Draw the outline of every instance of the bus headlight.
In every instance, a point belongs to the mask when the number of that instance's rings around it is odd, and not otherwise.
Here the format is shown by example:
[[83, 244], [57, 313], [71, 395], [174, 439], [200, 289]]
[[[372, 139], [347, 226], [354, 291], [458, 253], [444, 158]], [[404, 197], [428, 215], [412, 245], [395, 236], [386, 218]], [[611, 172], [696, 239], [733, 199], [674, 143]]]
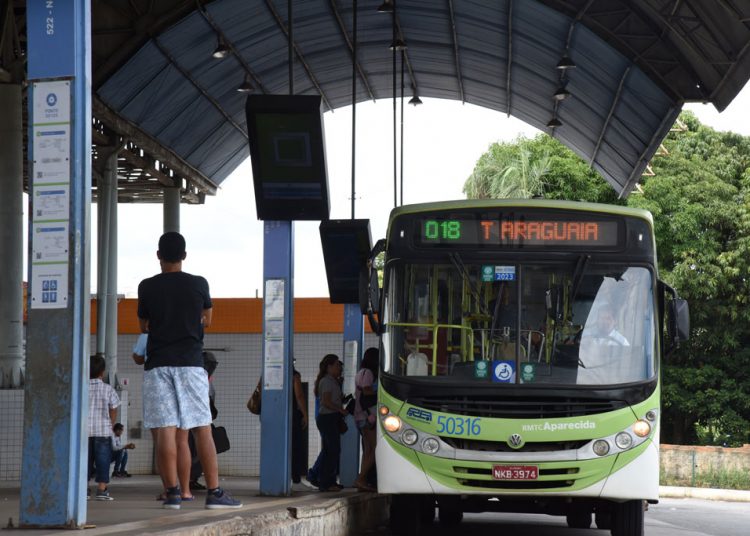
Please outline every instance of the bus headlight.
[[426, 438], [422, 443], [422, 448], [425, 453], [430, 454], [435, 454], [439, 449], [439, 442], [434, 438]]
[[650, 422], [654, 422], [656, 420], [657, 414], [656, 416], [656, 411], [652, 410], [649, 410], [646, 414], [645, 416], [648, 421]]
[[403, 443], [410, 446], [415, 444], [418, 440], [418, 436], [417, 432], [413, 429], [406, 429], [402, 434], [401, 438]]
[[598, 439], [593, 444], [593, 452], [599, 456], [603, 456], [609, 453], [610, 448], [609, 444], [606, 440]]
[[615, 445], [622, 450], [627, 450], [632, 446], [633, 442], [633, 438], [629, 433], [625, 432], [621, 432], [616, 435], [615, 440]]
[[401, 419], [398, 416], [390, 415], [384, 419], [383, 424], [384, 428], [389, 432], [394, 433], [400, 429], [402, 425]]
[[651, 431], [651, 425], [647, 421], [643, 420], [638, 420], [633, 426], [633, 432], [638, 436], [643, 438], [649, 435]]
[[382, 417], [386, 416], [389, 412], [390, 411], [388, 407], [384, 405], [383, 405], [379, 407], [379, 412]]

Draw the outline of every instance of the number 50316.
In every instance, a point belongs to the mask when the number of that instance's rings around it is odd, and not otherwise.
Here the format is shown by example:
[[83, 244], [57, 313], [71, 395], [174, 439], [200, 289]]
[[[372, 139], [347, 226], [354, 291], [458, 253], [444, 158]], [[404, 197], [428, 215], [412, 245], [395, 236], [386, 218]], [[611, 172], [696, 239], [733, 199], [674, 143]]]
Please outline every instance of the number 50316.
[[463, 435], [476, 436], [481, 433], [481, 418], [461, 417], [456, 417], [438, 416], [437, 421], [438, 426], [437, 431], [438, 434], [444, 433], [450, 435]]

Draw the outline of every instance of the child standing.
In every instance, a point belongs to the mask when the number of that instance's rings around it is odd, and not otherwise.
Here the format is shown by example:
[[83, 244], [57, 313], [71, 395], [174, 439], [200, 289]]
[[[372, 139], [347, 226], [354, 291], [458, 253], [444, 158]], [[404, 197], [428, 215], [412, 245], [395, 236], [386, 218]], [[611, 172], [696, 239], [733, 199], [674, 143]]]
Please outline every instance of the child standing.
[[112, 424], [115, 420], [120, 402], [118, 395], [112, 387], [102, 381], [107, 363], [101, 354], [95, 354], [90, 361], [89, 400], [88, 429], [88, 479], [94, 476], [97, 484], [96, 500], [110, 501], [114, 499], [109, 494], [107, 486], [109, 482], [109, 469], [112, 458]]

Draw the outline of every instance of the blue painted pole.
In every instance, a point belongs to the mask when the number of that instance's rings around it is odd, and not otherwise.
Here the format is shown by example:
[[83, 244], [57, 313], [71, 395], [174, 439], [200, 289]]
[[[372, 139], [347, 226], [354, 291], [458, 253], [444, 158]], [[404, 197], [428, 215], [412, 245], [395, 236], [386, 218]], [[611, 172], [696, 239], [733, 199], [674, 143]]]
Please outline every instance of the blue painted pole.
[[293, 356], [293, 273], [294, 266], [293, 249], [293, 221], [264, 221], [264, 300], [263, 323], [263, 383], [261, 416], [260, 493], [266, 496], [284, 496], [291, 494], [291, 431]]
[[[89, 286], [89, 222], [91, 171], [90, 0], [49, 1], [31, 0], [27, 4], [29, 103], [29, 140], [31, 196], [29, 283], [30, 288], [24, 411], [24, 434], [20, 502], [20, 525], [26, 527], [81, 527], [86, 522], [86, 497], [90, 295]], [[33, 200], [37, 194], [56, 197], [63, 208], [50, 211], [43, 205], [37, 207]]]
[[[359, 304], [344, 304], [344, 347], [343, 351], [344, 361], [344, 392], [354, 394], [354, 377], [359, 368], [363, 352], [364, 336], [363, 316], [361, 312]], [[340, 480], [341, 484], [348, 487], [352, 486], [359, 472], [360, 437], [352, 416], [347, 416], [348, 431], [341, 437]]]

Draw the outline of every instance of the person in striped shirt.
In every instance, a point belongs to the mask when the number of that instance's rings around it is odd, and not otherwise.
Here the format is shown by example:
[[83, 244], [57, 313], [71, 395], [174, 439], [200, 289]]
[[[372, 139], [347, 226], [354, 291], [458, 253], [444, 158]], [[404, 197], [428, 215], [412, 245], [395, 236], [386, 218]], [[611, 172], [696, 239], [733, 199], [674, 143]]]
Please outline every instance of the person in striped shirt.
[[111, 386], [103, 382], [106, 365], [105, 358], [99, 353], [90, 358], [89, 401], [88, 428], [88, 479], [94, 477], [97, 484], [96, 500], [109, 501], [113, 500], [108, 490], [110, 464], [112, 459], [112, 423], [116, 420], [117, 409], [120, 405], [120, 398]]

